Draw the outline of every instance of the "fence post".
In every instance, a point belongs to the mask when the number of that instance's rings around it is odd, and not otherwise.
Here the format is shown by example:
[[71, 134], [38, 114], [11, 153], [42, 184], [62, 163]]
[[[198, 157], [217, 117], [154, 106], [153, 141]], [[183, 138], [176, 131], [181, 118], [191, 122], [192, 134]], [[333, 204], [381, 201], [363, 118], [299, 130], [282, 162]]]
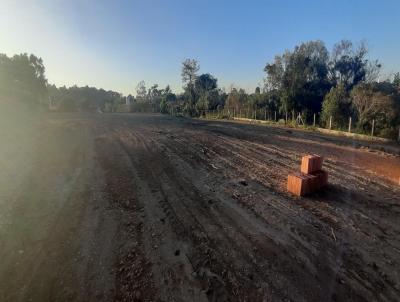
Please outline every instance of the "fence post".
[[288, 121], [288, 113], [286, 111], [286, 119], [285, 120], [287, 125]]
[[350, 116], [349, 121], [348, 132], [351, 133], [351, 129], [352, 119]]
[[277, 115], [275, 110], [274, 122], [275, 120], [275, 123], [277, 119]]
[[374, 135], [375, 122], [374, 118], [372, 122], [371, 136], [375, 136]]
[[264, 120], [266, 120], [267, 109], [265, 108], [264, 116]]
[[257, 110], [254, 110], [254, 118], [256, 121], [257, 117]]
[[313, 119], [313, 125], [315, 128], [316, 122], [316, 115], [314, 112]]
[[331, 130], [332, 126], [332, 116], [330, 116], [329, 123], [329, 130]]

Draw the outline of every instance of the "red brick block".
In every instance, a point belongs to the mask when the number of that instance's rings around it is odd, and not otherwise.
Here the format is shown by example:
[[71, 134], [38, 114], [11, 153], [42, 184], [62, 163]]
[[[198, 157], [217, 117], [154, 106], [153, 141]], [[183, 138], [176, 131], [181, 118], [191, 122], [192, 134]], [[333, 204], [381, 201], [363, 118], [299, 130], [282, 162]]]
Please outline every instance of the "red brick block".
[[328, 184], [328, 174], [325, 170], [322, 170], [314, 172], [311, 174], [314, 175], [316, 178], [317, 185], [317, 190], [321, 188], [322, 188]]
[[308, 175], [301, 173], [296, 172], [288, 175], [287, 189], [289, 192], [294, 194], [298, 196], [303, 196], [307, 194], [312, 193], [315, 189], [318, 183], [317, 182], [317, 177], [313, 175]]
[[305, 174], [309, 174], [322, 170], [323, 158], [317, 155], [306, 155], [302, 157], [301, 170], [301, 172]]

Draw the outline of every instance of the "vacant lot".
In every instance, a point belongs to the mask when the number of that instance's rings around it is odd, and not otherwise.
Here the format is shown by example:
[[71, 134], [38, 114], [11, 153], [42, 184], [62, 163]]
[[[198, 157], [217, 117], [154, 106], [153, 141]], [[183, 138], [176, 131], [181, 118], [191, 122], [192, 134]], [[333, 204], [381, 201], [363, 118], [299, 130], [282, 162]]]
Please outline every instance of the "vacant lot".
[[[337, 138], [299, 131], [234, 123], [182, 119], [156, 115], [60, 115], [52, 114], [24, 129], [15, 128], [3, 135], [0, 162], [0, 301], [346, 301], [400, 301], [400, 157], [380, 152], [372, 143], [368, 148], [359, 148], [364, 144], [345, 138]], [[325, 157], [324, 165], [330, 176], [330, 185], [325, 191], [306, 198], [295, 198], [285, 191], [287, 173], [299, 169], [301, 154], [318, 153]]]

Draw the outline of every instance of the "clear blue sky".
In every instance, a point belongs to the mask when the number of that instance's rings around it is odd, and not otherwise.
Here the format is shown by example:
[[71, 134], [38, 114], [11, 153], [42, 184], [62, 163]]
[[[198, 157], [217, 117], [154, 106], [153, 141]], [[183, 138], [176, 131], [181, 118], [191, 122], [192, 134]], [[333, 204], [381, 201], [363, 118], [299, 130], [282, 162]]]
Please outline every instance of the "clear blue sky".
[[220, 85], [227, 88], [232, 84], [252, 91], [264, 78], [263, 68], [273, 57], [303, 41], [321, 39], [330, 50], [335, 42], [343, 38], [355, 41], [367, 40], [370, 50], [370, 57], [379, 59], [384, 65], [383, 78], [400, 69], [400, 1], [369, 1], [365, 0], [329, 1], [261, 1], [189, 1], [145, 0], [118, 1], [72, 0], [68, 1], [48, 0], [3, 0], [0, 6], [0, 51], [9, 55], [23, 52], [34, 53], [43, 58], [49, 82], [59, 85], [87, 85], [116, 90], [125, 94], [134, 93], [136, 84], [143, 79], [148, 87], [156, 82], [162, 87], [169, 83], [175, 91], [180, 91], [182, 86], [180, 74], [181, 62], [186, 58], [196, 58], [200, 63], [200, 73], [210, 73], [217, 77]]

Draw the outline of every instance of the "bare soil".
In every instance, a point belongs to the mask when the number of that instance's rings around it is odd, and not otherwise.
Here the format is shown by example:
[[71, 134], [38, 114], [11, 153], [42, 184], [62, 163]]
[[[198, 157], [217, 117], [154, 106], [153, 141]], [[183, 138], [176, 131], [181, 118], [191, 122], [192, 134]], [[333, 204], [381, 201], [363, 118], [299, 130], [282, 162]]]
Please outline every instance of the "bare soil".
[[[400, 301], [400, 156], [380, 151], [382, 146], [350, 139], [282, 128], [226, 122], [196, 120], [149, 114], [49, 114], [25, 128], [9, 130], [3, 136], [0, 158], [0, 301]], [[324, 167], [329, 173], [329, 185], [325, 190], [308, 197], [298, 198], [286, 193], [287, 174], [299, 169], [301, 156], [307, 153], [317, 153], [325, 157]]]

